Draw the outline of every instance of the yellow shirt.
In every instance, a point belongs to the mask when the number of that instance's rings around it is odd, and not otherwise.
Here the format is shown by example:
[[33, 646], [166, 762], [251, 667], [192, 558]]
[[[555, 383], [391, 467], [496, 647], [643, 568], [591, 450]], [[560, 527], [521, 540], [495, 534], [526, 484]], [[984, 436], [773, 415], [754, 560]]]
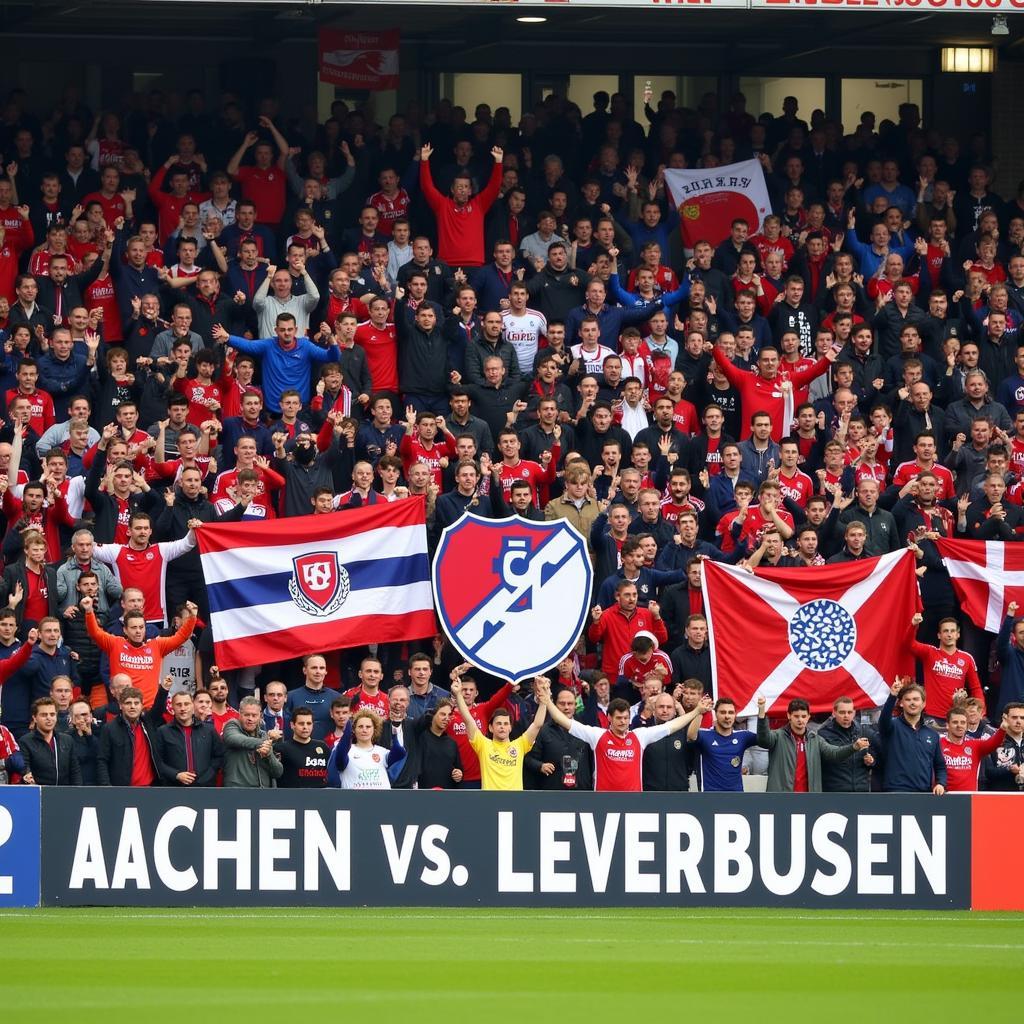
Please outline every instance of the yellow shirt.
[[512, 741], [498, 742], [491, 739], [478, 730], [470, 742], [479, 760], [481, 772], [481, 790], [518, 791], [523, 790], [523, 760], [534, 744], [525, 734]]

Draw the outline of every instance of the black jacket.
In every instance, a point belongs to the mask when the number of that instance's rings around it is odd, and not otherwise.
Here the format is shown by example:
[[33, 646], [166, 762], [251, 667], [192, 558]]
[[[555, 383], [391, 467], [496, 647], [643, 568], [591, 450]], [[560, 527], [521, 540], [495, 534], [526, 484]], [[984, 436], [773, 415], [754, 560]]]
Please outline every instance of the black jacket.
[[[87, 476], [85, 494], [95, 513], [93, 532], [96, 543], [113, 543], [117, 526], [118, 508], [117, 499], [105, 491], [100, 491], [99, 487], [106, 472], [107, 463], [105, 450], [98, 448]], [[139, 511], [154, 514], [158, 512], [157, 503], [160, 499], [159, 495], [152, 490], [130, 494], [129, 507], [131, 512]]]
[[432, 715], [426, 714], [421, 716], [403, 730], [404, 733], [415, 732], [418, 768], [417, 784], [419, 789], [448, 789], [457, 788], [458, 784], [452, 779], [452, 772], [454, 768], [463, 769], [457, 743], [454, 738], [446, 733], [436, 737], [429, 726]]
[[[838, 761], [821, 758], [821, 779], [823, 792], [870, 792], [870, 771], [864, 763], [864, 756], [867, 751], [856, 751], [853, 756]], [[856, 721], [848, 728], [841, 728], [833, 717], [829, 717], [817, 731], [820, 739], [834, 746], [847, 746], [865, 735], [871, 740], [872, 734], [864, 730]]]
[[399, 371], [401, 392], [439, 396], [447, 395], [450, 383], [451, 366], [447, 342], [443, 334], [440, 318], [430, 333], [424, 333], [411, 318], [404, 300], [396, 304], [394, 316], [399, 344]]
[[[22, 586], [24, 595], [28, 594], [27, 578], [24, 558], [20, 558], [4, 570], [3, 579], [4, 589], [4, 597], [13, 593], [18, 583]], [[44, 569], [47, 592], [47, 615], [59, 618], [59, 602], [58, 598], [56, 570], [52, 564], [47, 564]], [[19, 628], [22, 624], [24, 617], [24, 610], [26, 602], [23, 600], [16, 606], [15, 611]]]
[[[532, 749], [527, 753], [524, 764], [524, 785], [529, 789], [549, 791], [593, 790], [592, 754], [588, 744], [570, 735], [568, 731], [549, 719], [542, 727]], [[565, 786], [565, 776], [575, 760], [576, 765], [575, 774], [575, 786]], [[552, 763], [556, 770], [548, 776], [541, 773], [541, 766], [545, 763]]]
[[[121, 714], [103, 728], [100, 738], [100, 747], [97, 762], [97, 784], [103, 786], [130, 786], [134, 759], [134, 736]], [[154, 785], [159, 785], [161, 780], [154, 749], [155, 736], [162, 723], [162, 715], [154, 709], [143, 714], [140, 725], [149, 746], [150, 759], [154, 774]], [[158, 704], [162, 703], [158, 697]]]
[[[401, 723], [403, 745], [406, 752], [406, 759], [399, 765], [397, 777], [392, 779], [392, 789], [411, 789], [418, 779], [420, 768], [418, 743], [421, 738], [414, 727], [416, 722], [407, 718]], [[394, 725], [389, 719], [383, 725], [379, 744], [390, 750], [392, 745], [394, 733]]]
[[700, 650], [693, 650], [685, 639], [682, 644], [671, 652], [674, 678], [683, 681], [688, 678], [695, 678], [702, 682], [706, 691], [710, 692], [712, 679], [710, 647], [706, 642]]
[[81, 773], [81, 785], [86, 786], [95, 786], [97, 782], [97, 761], [99, 749], [99, 742], [100, 727], [94, 725], [91, 734], [80, 734], [73, 728], [66, 733], [72, 740]]
[[[161, 782], [166, 785], [182, 785], [177, 778], [178, 774], [188, 770], [188, 760], [186, 751], [184, 730], [175, 720], [158, 728], [154, 737], [154, 752]], [[193, 721], [191, 736], [193, 770], [197, 773], [193, 786], [212, 786], [223, 763], [224, 749], [220, 738], [212, 724]]]
[[35, 785], [66, 785], [79, 786], [83, 784], [81, 770], [72, 738], [67, 733], [55, 732], [53, 738], [55, 749], [43, 740], [35, 729], [18, 738], [18, 743], [25, 762], [27, 772], [32, 774]]
[[644, 791], [671, 792], [686, 792], [689, 788], [690, 765], [687, 750], [687, 744], [684, 734], [680, 731], [649, 745], [643, 752], [642, 777]]
[[[222, 514], [218, 513], [212, 503], [202, 496], [192, 500], [188, 498], [176, 486], [174, 505], [168, 506], [165, 502], [163, 510], [153, 524], [154, 542], [181, 540], [188, 534], [188, 521], [194, 518], [206, 523], [216, 521], [240, 521], [246, 509], [238, 505]], [[169, 563], [168, 570], [176, 575], [201, 575], [201, 563], [197, 546]]]

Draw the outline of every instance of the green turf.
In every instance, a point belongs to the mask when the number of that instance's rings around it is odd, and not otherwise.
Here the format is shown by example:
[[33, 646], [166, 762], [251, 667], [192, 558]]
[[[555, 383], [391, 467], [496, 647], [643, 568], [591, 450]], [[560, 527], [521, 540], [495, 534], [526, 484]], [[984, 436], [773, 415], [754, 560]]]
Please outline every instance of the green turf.
[[79, 1022], [137, 1020], [144, 1024], [243, 1020], [286, 1021], [325, 1011], [344, 1021], [369, 1012], [378, 1023], [482, 1020], [496, 1012], [539, 1024], [613, 1020], [621, 1024], [683, 1020], [707, 1010], [715, 1022], [756, 1018], [794, 1022], [817, 1019], [915, 1022], [972, 1019], [1009, 1012], [1016, 1003], [1024, 923], [1023, 915], [776, 910], [617, 911], [373, 910], [94, 910], [0, 911], [4, 940], [3, 1001], [8, 1020], [54, 1012]]

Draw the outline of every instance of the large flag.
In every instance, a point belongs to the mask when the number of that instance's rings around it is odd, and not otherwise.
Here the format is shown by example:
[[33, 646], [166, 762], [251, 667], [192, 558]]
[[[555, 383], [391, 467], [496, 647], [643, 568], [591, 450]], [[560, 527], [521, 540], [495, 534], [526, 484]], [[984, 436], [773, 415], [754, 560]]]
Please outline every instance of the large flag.
[[913, 553], [902, 551], [875, 558], [811, 568], [758, 569], [754, 572], [708, 560], [702, 561], [702, 583], [708, 622], [715, 695], [733, 698], [740, 716], [756, 714], [758, 694], [767, 697], [769, 713], [784, 713], [790, 699], [807, 699], [813, 712], [830, 712], [835, 698], [849, 695], [859, 709], [883, 705], [895, 676], [912, 674], [914, 664], [908, 646], [912, 633], [911, 619], [920, 606]]
[[664, 173], [666, 185], [680, 216], [680, 226], [684, 244], [690, 250], [697, 241], [705, 240], [715, 246], [729, 236], [733, 219], [747, 219], [750, 236], [759, 231], [764, 218], [772, 212], [762, 167], [758, 160], [752, 159], [711, 169], [666, 169]]
[[350, 89], [381, 90], [397, 89], [399, 81], [399, 30], [377, 32], [349, 31], [321, 28], [319, 32], [319, 76], [321, 81]]
[[939, 538], [935, 543], [949, 573], [954, 590], [963, 610], [975, 625], [990, 632], [998, 632], [1011, 602], [1015, 602], [1024, 609], [1024, 544], [995, 541], [954, 540]]
[[210, 605], [216, 664], [224, 670], [364, 644], [389, 642], [433, 636], [437, 632], [432, 597], [423, 499], [409, 499], [342, 512], [272, 521], [205, 525], [196, 533]]

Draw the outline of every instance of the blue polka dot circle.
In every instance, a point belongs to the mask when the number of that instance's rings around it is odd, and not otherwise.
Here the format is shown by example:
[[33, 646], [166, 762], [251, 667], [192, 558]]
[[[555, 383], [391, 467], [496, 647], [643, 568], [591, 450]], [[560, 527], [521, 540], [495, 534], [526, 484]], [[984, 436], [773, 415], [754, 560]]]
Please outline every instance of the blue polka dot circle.
[[817, 671], [828, 671], [839, 667], [855, 648], [857, 632], [855, 621], [846, 609], [837, 602], [825, 599], [816, 599], [800, 606], [790, 621], [788, 634], [791, 650], [807, 668]]

